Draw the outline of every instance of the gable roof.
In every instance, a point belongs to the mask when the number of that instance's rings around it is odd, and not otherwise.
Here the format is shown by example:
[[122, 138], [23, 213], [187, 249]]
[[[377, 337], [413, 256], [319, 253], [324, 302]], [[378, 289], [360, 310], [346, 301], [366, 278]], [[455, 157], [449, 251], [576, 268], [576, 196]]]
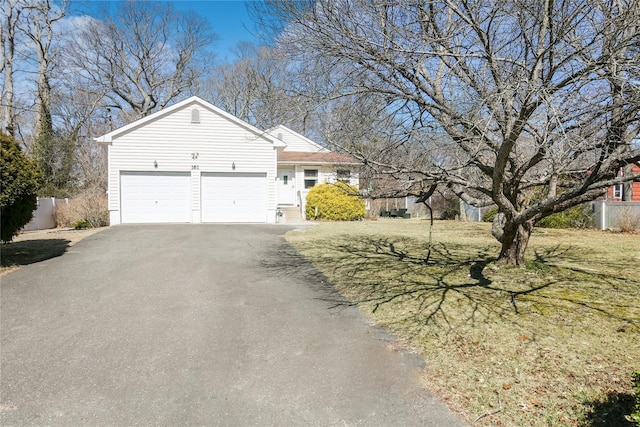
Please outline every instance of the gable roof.
[[[265, 131], [270, 135], [280, 140], [289, 146], [289, 145], [294, 145], [299, 149], [295, 151], [300, 151], [300, 145], [305, 145], [309, 148], [304, 151], [315, 152], [330, 152], [330, 150], [302, 135], [294, 131], [283, 125], [279, 125]], [[291, 138], [297, 143], [292, 144]], [[285, 147], [285, 151], [292, 148]]]
[[284, 143], [278, 139], [231, 114], [196, 96], [193, 96], [133, 122], [94, 139], [95, 141], [103, 143], [111, 143], [113, 139], [153, 121], [157, 120], [189, 105], [197, 105], [212, 112], [241, 127], [242, 127], [255, 134], [257, 138], [262, 138], [273, 144], [277, 148], [281, 148], [286, 147]]
[[298, 163], [321, 164], [340, 164], [359, 165], [363, 164], [353, 157], [348, 155], [340, 154], [333, 152], [304, 152], [286, 151], [286, 150], [278, 154], [278, 163], [281, 164]]

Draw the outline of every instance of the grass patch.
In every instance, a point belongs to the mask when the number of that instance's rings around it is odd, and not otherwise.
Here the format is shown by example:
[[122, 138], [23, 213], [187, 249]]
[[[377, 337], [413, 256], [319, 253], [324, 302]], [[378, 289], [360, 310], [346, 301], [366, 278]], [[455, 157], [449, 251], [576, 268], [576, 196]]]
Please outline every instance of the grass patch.
[[584, 230], [537, 230], [531, 239], [525, 268], [495, 265], [500, 246], [490, 235], [490, 224], [441, 221], [434, 225], [431, 254], [427, 263], [428, 222], [417, 220], [381, 220], [353, 223], [322, 223], [308, 230], [289, 233], [288, 240], [298, 251], [326, 276], [350, 303], [358, 304], [363, 313], [394, 333], [408, 346], [425, 355], [429, 368], [425, 373], [425, 384], [474, 425], [580, 426], [630, 426], [623, 416], [632, 412], [633, 403], [630, 378], [640, 362], [640, 282], [637, 267], [640, 263], [639, 236]]

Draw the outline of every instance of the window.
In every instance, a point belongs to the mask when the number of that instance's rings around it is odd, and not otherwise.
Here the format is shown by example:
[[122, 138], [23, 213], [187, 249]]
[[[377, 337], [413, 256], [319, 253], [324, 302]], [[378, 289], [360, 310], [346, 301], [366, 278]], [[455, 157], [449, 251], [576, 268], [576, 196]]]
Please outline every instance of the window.
[[349, 170], [344, 169], [342, 170], [338, 169], [340, 170], [337, 170], [337, 181], [349, 184], [351, 175]]
[[622, 199], [623, 197], [623, 186], [622, 184], [618, 184], [613, 186], [613, 198], [618, 199]]
[[196, 108], [193, 108], [191, 112], [191, 123], [200, 123], [199, 112], [200, 111]]
[[318, 170], [316, 169], [305, 169], [304, 172], [304, 185], [305, 189], [308, 189], [313, 187], [317, 184], [318, 178]]

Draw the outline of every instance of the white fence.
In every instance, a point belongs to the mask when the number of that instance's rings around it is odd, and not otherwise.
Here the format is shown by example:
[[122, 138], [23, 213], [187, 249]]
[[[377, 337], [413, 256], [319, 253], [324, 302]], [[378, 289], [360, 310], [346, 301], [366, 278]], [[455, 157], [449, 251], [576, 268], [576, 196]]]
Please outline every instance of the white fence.
[[594, 215], [596, 226], [602, 230], [611, 229], [619, 229], [621, 221], [636, 223], [636, 228], [640, 230], [640, 202], [623, 202], [601, 201], [593, 202], [594, 211]]
[[33, 214], [33, 218], [23, 229], [23, 231], [31, 231], [47, 229], [51, 229], [56, 227], [55, 211], [56, 205], [63, 204], [68, 204], [68, 199], [42, 198], [37, 198], [37, 207]]

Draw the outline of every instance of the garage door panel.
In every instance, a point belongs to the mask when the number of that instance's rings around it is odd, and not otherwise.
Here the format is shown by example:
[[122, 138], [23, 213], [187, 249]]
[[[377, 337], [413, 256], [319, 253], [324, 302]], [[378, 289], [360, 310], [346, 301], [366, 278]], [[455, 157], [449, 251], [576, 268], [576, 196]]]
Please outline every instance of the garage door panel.
[[256, 174], [228, 173], [211, 173], [202, 175], [201, 196], [202, 222], [266, 223], [267, 199], [267, 185], [266, 174], [262, 173]]
[[169, 173], [123, 172], [121, 176], [121, 217], [122, 223], [186, 223], [191, 222], [190, 202], [190, 174], [184, 173]]

